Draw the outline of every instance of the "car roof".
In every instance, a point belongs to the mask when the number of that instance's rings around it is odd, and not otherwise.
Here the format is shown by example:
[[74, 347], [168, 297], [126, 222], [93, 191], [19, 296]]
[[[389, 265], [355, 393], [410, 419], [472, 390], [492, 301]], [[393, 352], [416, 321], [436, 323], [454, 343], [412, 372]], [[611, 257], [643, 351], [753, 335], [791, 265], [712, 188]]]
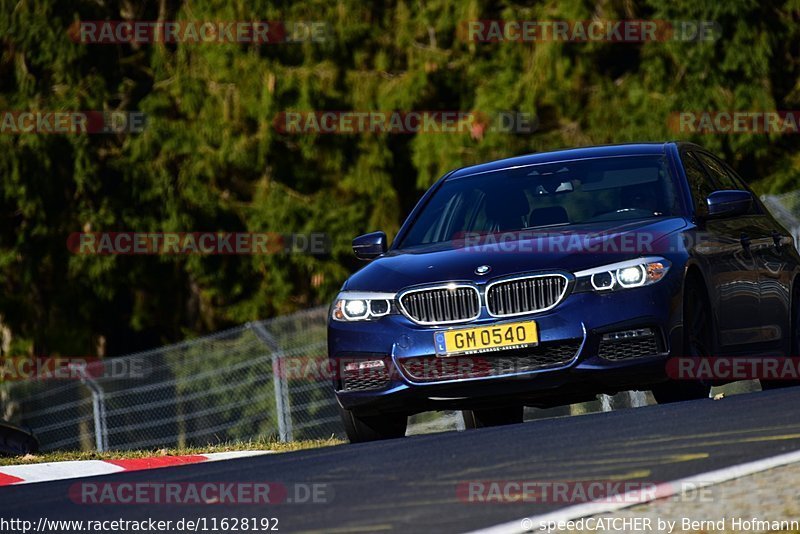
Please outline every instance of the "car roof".
[[668, 146], [676, 143], [672, 142], [661, 142], [659, 143], [633, 143], [583, 147], [537, 153], [529, 154], [461, 168], [448, 175], [446, 180], [482, 173], [535, 164], [578, 159], [615, 156], [658, 155], [665, 154]]

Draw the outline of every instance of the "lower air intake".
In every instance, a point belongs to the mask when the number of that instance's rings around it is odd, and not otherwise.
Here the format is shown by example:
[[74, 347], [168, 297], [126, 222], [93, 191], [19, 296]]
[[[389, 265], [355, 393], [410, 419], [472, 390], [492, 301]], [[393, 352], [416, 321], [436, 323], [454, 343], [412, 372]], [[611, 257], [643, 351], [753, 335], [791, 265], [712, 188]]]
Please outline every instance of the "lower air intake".
[[463, 356], [438, 357], [432, 356], [405, 359], [399, 361], [402, 371], [414, 382], [432, 382], [506, 376], [564, 366], [574, 360], [580, 348], [581, 339], [562, 342], [543, 343], [535, 347], [505, 351], [501, 353], [492, 353]]

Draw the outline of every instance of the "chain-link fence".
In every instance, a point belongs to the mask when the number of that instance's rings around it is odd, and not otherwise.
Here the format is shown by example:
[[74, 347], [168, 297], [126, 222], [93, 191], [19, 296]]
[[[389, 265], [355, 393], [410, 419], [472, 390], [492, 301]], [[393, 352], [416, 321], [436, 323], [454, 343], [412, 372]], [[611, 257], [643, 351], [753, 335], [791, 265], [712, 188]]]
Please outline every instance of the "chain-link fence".
[[[325, 308], [317, 308], [297, 314], [248, 324], [209, 336], [158, 349], [88, 364], [73, 380], [43, 379], [4, 383], [2, 413], [19, 425], [33, 430], [45, 449], [128, 449], [190, 446], [273, 437], [283, 440], [325, 438], [342, 433], [330, 382], [324, 374], [326, 358]], [[286, 361], [302, 362], [297, 373], [284, 372]]]

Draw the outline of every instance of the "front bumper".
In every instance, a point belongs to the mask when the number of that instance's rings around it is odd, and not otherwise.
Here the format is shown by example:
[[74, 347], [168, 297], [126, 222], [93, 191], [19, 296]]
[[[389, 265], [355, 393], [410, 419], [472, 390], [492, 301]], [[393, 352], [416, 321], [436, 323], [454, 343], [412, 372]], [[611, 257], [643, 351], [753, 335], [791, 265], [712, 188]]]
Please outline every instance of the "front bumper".
[[[546, 407], [593, 399], [599, 393], [610, 393], [630, 389], [642, 389], [666, 379], [664, 364], [668, 355], [681, 350], [681, 278], [672, 274], [657, 284], [623, 291], [604, 293], [589, 292], [570, 294], [551, 311], [499, 320], [483, 312], [475, 321], [446, 328], [460, 328], [536, 320], [539, 333], [538, 347], [470, 356], [455, 364], [435, 355], [434, 333], [444, 328], [417, 325], [402, 315], [391, 315], [376, 321], [345, 323], [330, 320], [328, 342], [332, 368], [340, 370], [333, 382], [337, 397], [343, 407], [363, 413], [392, 412], [414, 413], [439, 409], [464, 409], [515, 404]], [[387, 376], [380, 389], [346, 390], [341, 373], [345, 361], [378, 360], [385, 361]], [[654, 334], [647, 344], [631, 351], [609, 350], [603, 334], [649, 328]], [[526, 362], [545, 363], [540, 366], [519, 364], [524, 357]], [[499, 358], [509, 364], [505, 367], [498, 365]], [[550, 359], [538, 360], [539, 355], [545, 355]]]

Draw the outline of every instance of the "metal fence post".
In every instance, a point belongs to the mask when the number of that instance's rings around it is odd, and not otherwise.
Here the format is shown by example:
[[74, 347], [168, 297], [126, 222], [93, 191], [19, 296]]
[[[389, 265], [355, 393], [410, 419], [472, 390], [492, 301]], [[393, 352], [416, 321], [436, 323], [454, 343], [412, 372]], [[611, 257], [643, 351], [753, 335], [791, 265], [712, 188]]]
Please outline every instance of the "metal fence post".
[[281, 356], [277, 352], [273, 356], [273, 382], [275, 391], [276, 403], [276, 409], [278, 417], [279, 433], [279, 438], [281, 442], [288, 442], [293, 441], [293, 436], [292, 421], [289, 402], [288, 384], [280, 369], [280, 360]]
[[465, 431], [466, 429], [466, 425], [461, 411], [456, 411], [456, 431]]
[[281, 361], [283, 354], [277, 341], [271, 333], [265, 329], [263, 325], [259, 322], [249, 323], [259, 338], [270, 346], [273, 350], [272, 361], [273, 386], [275, 395], [276, 415], [278, 425], [279, 439], [282, 442], [288, 442], [293, 441], [293, 432], [288, 384], [283, 372], [281, 372]]
[[85, 367], [79, 367], [81, 378], [81, 382], [90, 390], [92, 397], [94, 425], [95, 429], [95, 441], [97, 452], [104, 452], [108, 450], [108, 435], [106, 415], [104, 392], [101, 386], [92, 378], [86, 372]]
[[608, 412], [613, 410], [612, 397], [608, 395], [604, 394], [599, 394], [599, 398], [601, 402], [601, 412]]

